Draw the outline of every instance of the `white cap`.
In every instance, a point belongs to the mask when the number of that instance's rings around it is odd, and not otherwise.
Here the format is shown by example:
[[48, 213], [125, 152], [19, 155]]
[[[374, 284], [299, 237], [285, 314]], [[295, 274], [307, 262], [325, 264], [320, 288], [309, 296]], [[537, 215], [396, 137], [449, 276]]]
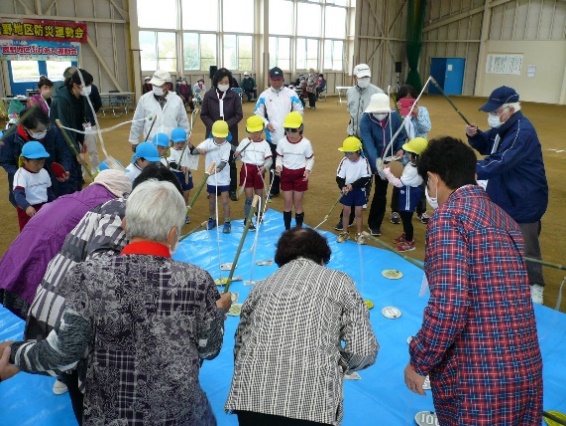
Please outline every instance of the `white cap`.
[[364, 112], [369, 113], [391, 113], [390, 101], [389, 96], [384, 93], [377, 93], [371, 96], [370, 103]]
[[169, 73], [169, 72], [162, 70], [157, 70], [150, 81], [150, 85], [151, 84], [155, 86], [161, 86], [168, 82], [171, 82], [171, 77]]
[[371, 77], [371, 71], [368, 65], [366, 64], [360, 64], [356, 65], [353, 71], [353, 73], [357, 78], [370, 77]]
[[243, 75], [245, 76], [249, 76], [250, 75], [249, 72], [246, 71], [246, 73], [245, 71]]

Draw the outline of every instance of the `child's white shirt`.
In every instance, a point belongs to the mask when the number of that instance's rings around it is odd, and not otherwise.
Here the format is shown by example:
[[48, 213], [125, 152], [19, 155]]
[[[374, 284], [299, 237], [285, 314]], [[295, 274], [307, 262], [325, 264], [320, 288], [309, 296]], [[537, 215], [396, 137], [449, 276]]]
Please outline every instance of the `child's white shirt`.
[[246, 138], [241, 141], [236, 150], [236, 154], [242, 152], [241, 157], [243, 163], [255, 165], [259, 167], [263, 165], [267, 159], [271, 158], [272, 154], [271, 149], [267, 141], [263, 140], [259, 142], [255, 142], [248, 138]]
[[19, 167], [14, 176], [13, 185], [13, 189], [22, 188], [25, 190], [26, 199], [30, 205], [34, 205], [48, 202], [47, 189], [52, 186], [51, 179], [48, 172], [43, 168], [37, 173], [33, 173], [27, 170], [23, 167]]
[[125, 170], [125, 174], [129, 177], [132, 182], [141, 174], [142, 170], [139, 166], [134, 163], [130, 163], [126, 168]]
[[295, 170], [305, 168], [311, 171], [314, 163], [314, 154], [310, 140], [303, 136], [301, 140], [295, 143], [290, 143], [286, 136], [278, 141], [276, 152], [277, 152], [276, 165], [288, 169]]
[[357, 161], [353, 161], [346, 157], [343, 158], [339, 164], [337, 171], [337, 176], [341, 178], [345, 179], [345, 186], [355, 182], [361, 178], [370, 177], [371, 175], [371, 169], [369, 163], [365, 157], [360, 156]]
[[[217, 167], [223, 162], [229, 163], [228, 162], [231, 154], [231, 147], [230, 143], [226, 141], [221, 144], [216, 144], [212, 138], [208, 138], [196, 147], [198, 150], [203, 149], [206, 151], [205, 158], [205, 170], [207, 170], [213, 161]], [[208, 177], [207, 182], [208, 185], [219, 186], [223, 186], [230, 185], [230, 167], [227, 163], [226, 166], [220, 171]]]

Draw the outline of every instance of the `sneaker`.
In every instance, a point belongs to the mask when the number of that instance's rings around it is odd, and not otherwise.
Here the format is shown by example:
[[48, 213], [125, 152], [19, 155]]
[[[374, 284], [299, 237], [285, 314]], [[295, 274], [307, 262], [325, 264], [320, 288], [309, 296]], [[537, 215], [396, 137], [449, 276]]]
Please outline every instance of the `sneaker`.
[[61, 381], [57, 379], [56, 379], [54, 384], [52, 388], [52, 392], [56, 395], [61, 395], [67, 392], [68, 390], [67, 385]]
[[350, 236], [348, 232], [341, 232], [338, 237], [337, 240], [338, 243], [342, 243], [350, 239]]
[[[334, 229], [337, 231], [343, 231], [343, 224], [341, 219], [335, 226]], [[348, 228], [353, 226], [354, 222], [353, 221], [348, 224]]]
[[415, 242], [413, 241], [406, 241], [400, 244], [396, 247], [397, 251], [402, 252], [412, 251], [415, 250]]
[[531, 297], [533, 303], [536, 304], [542, 305], [543, 303], [544, 286], [537, 284], [530, 285]]
[[403, 233], [402, 232], [401, 236], [393, 240], [396, 244], [399, 244], [407, 242], [405, 235], [407, 234]]
[[362, 233], [358, 233], [356, 236], [356, 240], [357, 244], [362, 245], [366, 244], [365, 237]]
[[417, 215], [418, 220], [420, 220], [420, 222], [424, 224], [428, 224], [430, 218], [428, 214], [425, 212], [421, 215]]
[[189, 216], [190, 215], [186, 215], [185, 220], [185, 224], [189, 224], [191, 222]]
[[223, 230], [222, 232], [227, 234], [230, 233], [231, 233], [231, 223], [229, 222], [225, 222], [223, 226]]
[[390, 218], [390, 222], [394, 224], [400, 224], [401, 222], [401, 218], [399, 213], [397, 212], [392, 212]]
[[229, 191], [229, 198], [233, 201], [238, 201], [238, 199], [236, 191]]
[[381, 232], [380, 228], [375, 228], [369, 227], [370, 234], [373, 236], [381, 236]]
[[211, 218], [208, 219], [206, 229], [209, 230], [214, 229], [217, 225], [217, 223], [215, 219]]
[[[253, 221], [249, 223], [248, 230], [251, 231], [256, 231], [257, 228], [256, 227], [253, 223]], [[244, 226], [245, 228], [247, 222], [245, 219], [244, 222]]]

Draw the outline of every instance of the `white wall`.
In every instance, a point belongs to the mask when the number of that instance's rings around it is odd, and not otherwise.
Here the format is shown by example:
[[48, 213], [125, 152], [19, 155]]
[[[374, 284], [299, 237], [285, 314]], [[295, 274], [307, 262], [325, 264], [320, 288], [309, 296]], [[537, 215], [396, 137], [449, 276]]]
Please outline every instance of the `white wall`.
[[[565, 103], [566, 84], [566, 41], [498, 41], [490, 40], [485, 43], [485, 54], [478, 62], [476, 89], [475, 96], [488, 96], [494, 88], [504, 85], [512, 87], [520, 94], [521, 100], [545, 103]], [[523, 60], [522, 69], [520, 75], [486, 73], [486, 59], [488, 54], [523, 54]], [[536, 72], [534, 78], [527, 77], [528, 65], [536, 65]]]

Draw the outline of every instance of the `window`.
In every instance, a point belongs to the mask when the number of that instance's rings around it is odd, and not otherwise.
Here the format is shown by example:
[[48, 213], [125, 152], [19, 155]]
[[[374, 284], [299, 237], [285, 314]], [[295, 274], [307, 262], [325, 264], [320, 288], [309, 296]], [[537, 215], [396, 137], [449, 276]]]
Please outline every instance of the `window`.
[[269, 68], [272, 68], [276, 66], [284, 70], [290, 70], [290, 38], [280, 37], [269, 37]]
[[300, 36], [321, 37], [321, 7], [320, 5], [304, 3], [298, 3], [297, 35]]
[[12, 70], [12, 77], [14, 83], [27, 82], [38, 82], [40, 77], [38, 63], [37, 61], [21, 61], [10, 61]]
[[185, 30], [211, 31], [218, 31], [218, 2], [213, 0], [213, 1], [202, 2], [190, 1], [182, 1], [182, 29]]
[[53, 81], [63, 81], [64, 79], [63, 73], [68, 67], [72, 66], [72, 61], [46, 61], [46, 65], [47, 73], [48, 78]]
[[252, 69], [252, 36], [234, 35], [226, 35], [224, 38], [224, 66], [230, 70], [248, 70]]
[[331, 70], [342, 71], [343, 69], [343, 52], [344, 42], [339, 40], [325, 40], [324, 49], [324, 63], [323, 68]]
[[293, 35], [293, 5], [292, 1], [278, 0], [271, 0], [269, 3], [269, 34], [280, 35]]
[[305, 69], [306, 70], [311, 68], [318, 69], [318, 51], [319, 41], [314, 39], [302, 39], [297, 39], [296, 64], [296, 68], [301, 70]]
[[177, 17], [177, 0], [159, 0], [159, 4], [154, 0], [137, 0], [138, 23], [139, 27], [144, 28], [167, 29], [176, 29]]
[[327, 6], [325, 12], [325, 37], [329, 38], [344, 39], [346, 38], [346, 9], [342, 8]]
[[[348, 0], [326, 0], [326, 3], [329, 4], [333, 4], [337, 6], [341, 6], [346, 7], [348, 6]], [[355, 0], [352, 0], [352, 7], [356, 6], [355, 5]]]
[[184, 47], [184, 60], [183, 69], [186, 71], [196, 70], [205, 71], [209, 71], [209, 67], [212, 65], [217, 65], [216, 44], [216, 34], [183, 33]]
[[176, 72], [176, 50], [175, 33], [171, 32], [162, 32], [140, 31], [141, 64], [142, 71], [148, 71], [160, 69], [172, 72]]
[[252, 33], [254, 32], [254, 0], [223, 0], [223, 29], [225, 32]]

